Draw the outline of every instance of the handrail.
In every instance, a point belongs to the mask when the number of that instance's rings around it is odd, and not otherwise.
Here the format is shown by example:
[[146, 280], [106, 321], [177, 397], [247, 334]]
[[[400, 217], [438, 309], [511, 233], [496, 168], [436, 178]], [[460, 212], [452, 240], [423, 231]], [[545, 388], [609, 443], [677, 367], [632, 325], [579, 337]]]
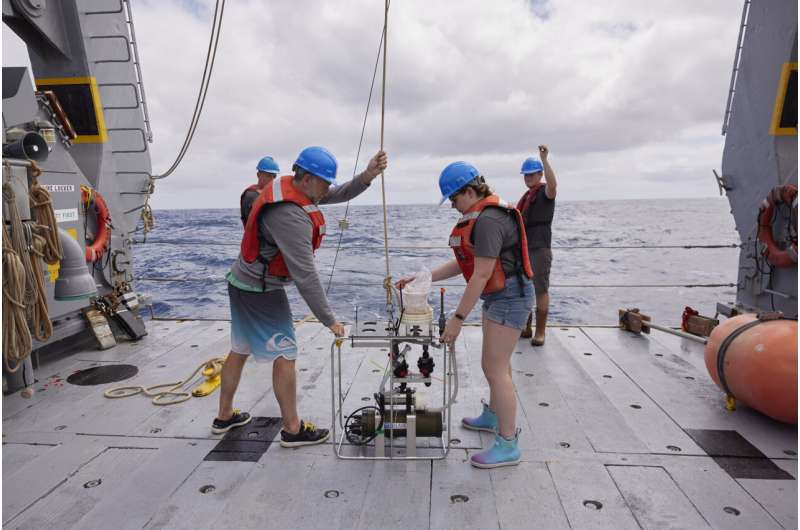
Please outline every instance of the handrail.
[[726, 104], [726, 111], [724, 116], [721, 134], [724, 135], [726, 134], [732, 112], [732, 101], [734, 96], [736, 83], [738, 79], [739, 64], [741, 57], [741, 52], [743, 48], [743, 41], [746, 29], [751, 0], [745, 0], [743, 7], [742, 16], [733, 67], [729, 89], [728, 98]]
[[[550, 247], [554, 250], [617, 249], [720, 249], [728, 248], [735, 249], [742, 248], [741, 244], [733, 243], [728, 244], [692, 245], [691, 244], [677, 245], [559, 245]], [[191, 241], [165, 240], [148, 240], [147, 244], [157, 244], [181, 246], [192, 246], [199, 245], [233, 247], [239, 247], [240, 243], [232, 243], [212, 242], [189, 240]], [[409, 251], [422, 250], [450, 250], [450, 246], [440, 245], [425, 246], [403, 245], [390, 245], [389, 250], [405, 250]], [[376, 250], [380, 248], [376, 245], [352, 244], [345, 248], [367, 250], [371, 249]]]
[[[718, 283], [716, 284], [551, 284], [550, 287], [565, 288], [710, 288], [737, 287], [736, 283]], [[205, 277], [192, 278], [164, 277], [137, 277], [134, 281], [142, 281], [172, 283], [216, 283], [222, 281], [224, 277], [209, 276]], [[358, 287], [371, 287], [384, 286], [383, 282], [358, 282], [348, 281], [346, 285]], [[467, 283], [436, 283], [436, 287], [464, 287]]]
[[125, 14], [131, 38], [130, 42], [133, 53], [134, 63], [138, 86], [143, 113], [144, 122], [146, 130], [146, 139], [148, 143], [153, 143], [153, 135], [151, 127], [145, 92], [143, 78], [141, 69], [137, 43], [136, 39], [131, 7], [130, 6], [129, 0], [123, 0], [125, 8]]

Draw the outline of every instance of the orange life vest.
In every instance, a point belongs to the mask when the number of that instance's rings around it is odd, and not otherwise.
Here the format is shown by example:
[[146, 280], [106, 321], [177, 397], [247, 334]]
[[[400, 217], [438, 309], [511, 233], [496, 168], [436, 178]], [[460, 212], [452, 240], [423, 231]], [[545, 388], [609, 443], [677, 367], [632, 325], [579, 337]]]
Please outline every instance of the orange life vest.
[[[254, 184], [247, 187], [242, 193], [240, 197], [240, 214], [243, 226], [246, 226], [247, 222], [247, 218], [250, 215], [245, 215], [244, 208], [245, 202], [245, 198], [248, 192], [255, 191], [253, 192], [259, 193], [259, 189], [257, 184]], [[251, 206], [252, 209], [252, 203]]]
[[267, 272], [273, 276], [290, 278], [290, 274], [280, 251], [268, 262], [261, 256], [258, 219], [261, 211], [266, 205], [284, 202], [290, 202], [302, 207], [312, 222], [312, 251], [316, 251], [320, 247], [326, 228], [324, 217], [319, 208], [305, 195], [292, 184], [292, 176], [283, 176], [275, 179], [272, 184], [263, 188], [252, 206], [246, 225], [240, 248], [243, 259], [249, 264], [257, 260], [265, 265], [264, 276]]
[[[484, 209], [488, 207], [501, 208], [512, 214], [516, 221], [519, 233], [519, 242], [516, 246], [522, 266], [520, 271], [526, 278], [531, 279], [534, 275], [527, 250], [527, 239], [523, 220], [519, 211], [511, 205], [503, 201], [496, 195], [492, 195], [481, 200], [466, 212], [452, 230], [449, 240], [449, 245], [453, 250], [460, 269], [465, 279], [469, 281], [474, 271], [474, 265], [475, 261], [474, 248], [471, 238], [473, 229], [478, 218]], [[490, 294], [504, 289], [506, 278], [499, 255], [496, 261], [495, 268], [484, 289], [482, 294]], [[511, 247], [505, 247], [501, 250], [507, 250]]]

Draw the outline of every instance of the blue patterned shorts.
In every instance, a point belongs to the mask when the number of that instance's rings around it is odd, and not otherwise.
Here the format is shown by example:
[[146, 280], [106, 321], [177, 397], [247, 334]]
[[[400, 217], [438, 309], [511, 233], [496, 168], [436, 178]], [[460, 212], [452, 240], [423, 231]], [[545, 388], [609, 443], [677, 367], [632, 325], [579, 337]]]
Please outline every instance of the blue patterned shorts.
[[228, 283], [231, 317], [231, 352], [246, 355], [252, 354], [257, 361], [272, 361], [279, 357], [283, 357], [289, 360], [296, 360], [298, 350], [290, 305], [284, 289], [277, 289], [264, 292], [251, 292], [240, 289]]

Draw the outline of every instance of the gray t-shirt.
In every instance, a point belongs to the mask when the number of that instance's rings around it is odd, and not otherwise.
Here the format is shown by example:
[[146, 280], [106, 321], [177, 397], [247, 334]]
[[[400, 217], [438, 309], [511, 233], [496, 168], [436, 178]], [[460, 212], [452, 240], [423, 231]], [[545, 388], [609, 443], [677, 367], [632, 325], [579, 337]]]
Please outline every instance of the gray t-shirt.
[[[280, 250], [292, 279], [273, 276], [267, 273], [263, 280], [263, 285], [267, 291], [284, 287], [294, 282], [315, 317], [325, 326], [330, 326], [337, 320], [330, 308], [315, 266], [311, 242], [313, 225], [309, 217], [301, 207], [293, 203], [284, 202], [265, 206], [261, 211], [259, 223], [260, 254], [268, 261], [275, 257]], [[231, 267], [232, 283], [238, 287], [245, 286], [253, 290], [262, 291], [262, 277], [265, 265], [258, 261], [247, 263], [240, 254]], [[363, 183], [361, 174], [347, 183], [331, 188], [319, 204], [328, 204], [345, 202], [359, 195], [369, 187]]]
[[472, 238], [475, 249], [475, 257], [500, 258], [503, 270], [507, 277], [515, 274], [519, 265], [519, 250], [506, 248], [519, 244], [519, 229], [514, 218], [504, 209], [492, 207], [487, 207], [482, 211], [475, 224], [472, 234]]

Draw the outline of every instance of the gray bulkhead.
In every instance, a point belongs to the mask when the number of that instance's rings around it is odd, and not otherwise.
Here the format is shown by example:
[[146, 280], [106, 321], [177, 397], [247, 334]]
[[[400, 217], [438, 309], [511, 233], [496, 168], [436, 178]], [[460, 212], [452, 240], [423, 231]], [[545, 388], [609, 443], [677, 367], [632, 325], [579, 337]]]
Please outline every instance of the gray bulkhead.
[[[787, 98], [788, 71], [794, 70], [795, 80], [797, 69], [797, 3], [792, 0], [745, 3], [740, 51], [728, 119], [723, 128], [725, 143], [721, 169], [723, 182], [743, 247], [740, 253], [737, 302], [746, 308], [764, 310], [779, 310], [792, 317], [797, 317], [797, 267], [771, 269], [761, 254], [763, 246], [757, 240], [759, 207], [773, 187], [797, 183], [797, 94], [794, 92], [794, 131], [790, 127], [776, 130], [775, 120]], [[781, 208], [773, 226], [776, 241], [788, 231], [791, 223], [788, 208]]]

